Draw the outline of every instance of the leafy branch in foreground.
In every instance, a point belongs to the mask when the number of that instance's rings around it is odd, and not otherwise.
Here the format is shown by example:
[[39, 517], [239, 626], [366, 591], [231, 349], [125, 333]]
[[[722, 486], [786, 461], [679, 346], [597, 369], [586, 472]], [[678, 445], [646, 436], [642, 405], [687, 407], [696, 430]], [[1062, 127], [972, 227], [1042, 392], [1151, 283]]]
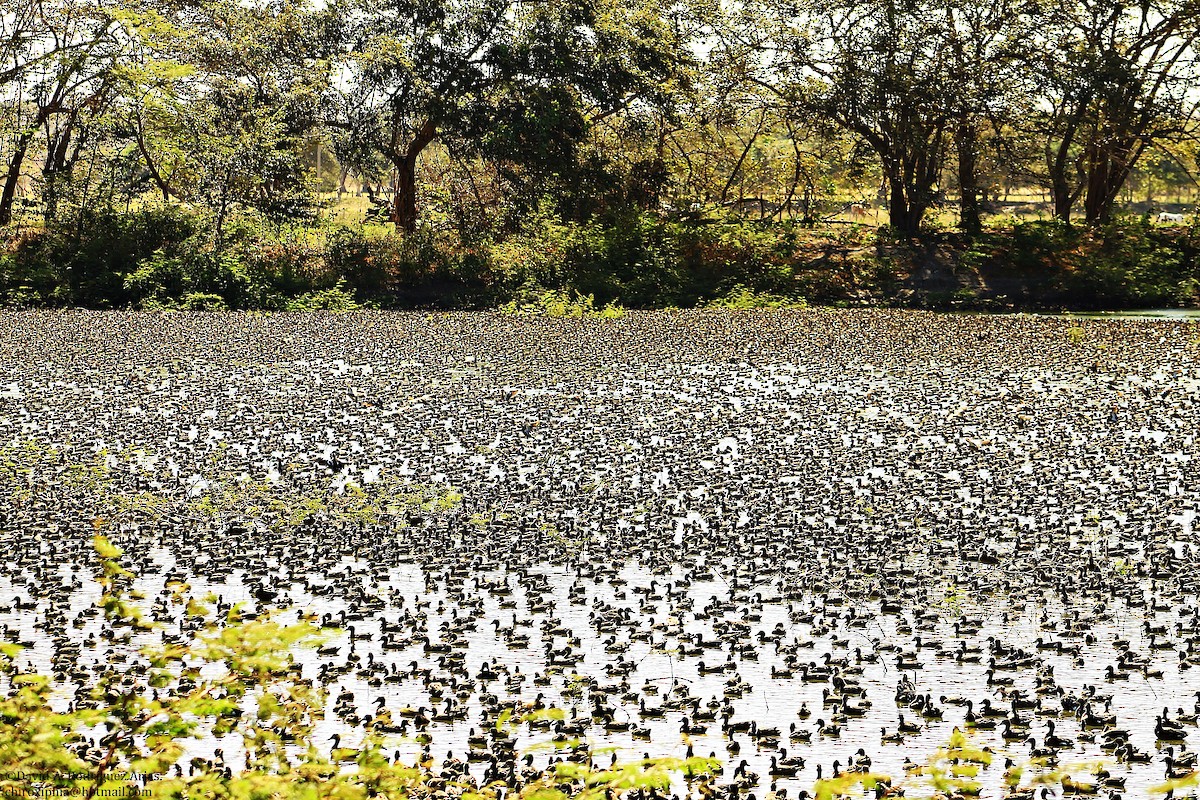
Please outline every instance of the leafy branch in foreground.
[[[51, 678], [21, 669], [22, 647], [0, 644], [0, 681], [8, 685], [0, 703], [0, 798], [28, 797], [33, 791], [85, 797], [141, 795], [169, 798], [302, 798], [429, 797], [448, 784], [427, 762], [407, 765], [386, 757], [387, 737], [369, 730], [358, 748], [342, 748], [327, 756], [313, 742], [313, 728], [322, 718], [328, 694], [302, 677], [296, 651], [319, 644], [321, 631], [308, 624], [289, 624], [268, 615], [240, 622], [236, 607], [223, 617], [182, 590], [167, 594], [199, 628], [192, 641], [148, 646], [131, 651], [126, 670], [104, 669], [86, 696], [65, 711], [55, 711], [55, 685]], [[459, 789], [472, 800], [496, 800], [502, 793], [525, 800], [581, 797], [596, 800], [636, 789], [666, 788], [678, 772], [688, 779], [712, 775], [720, 766], [711, 759], [648, 759], [594, 770], [589, 764], [563, 763], [515, 788], [497, 782], [478, 788], [464, 778]], [[123, 551], [99, 533], [93, 538], [105, 631], [156, 629], [132, 600], [134, 575], [122, 565]], [[190, 756], [204, 740], [242, 753], [241, 764]], [[520, 717], [523, 723], [558, 717], [550, 710]], [[511, 710], [494, 723], [500, 732], [510, 726]]]

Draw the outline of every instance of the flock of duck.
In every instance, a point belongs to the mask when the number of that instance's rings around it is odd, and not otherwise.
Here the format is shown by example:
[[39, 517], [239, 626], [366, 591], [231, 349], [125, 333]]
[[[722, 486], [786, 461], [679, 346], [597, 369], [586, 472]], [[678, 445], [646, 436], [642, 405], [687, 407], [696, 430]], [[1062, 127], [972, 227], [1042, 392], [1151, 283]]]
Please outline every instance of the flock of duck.
[[[105, 457], [128, 488], [180, 500], [155, 521], [124, 524], [113, 531], [166, 639], [186, 638], [190, 626], [166, 584], [258, 611], [281, 610], [326, 628], [324, 644], [297, 652], [305, 677], [330, 691], [318, 738], [334, 755], [350, 751], [369, 730], [391, 737], [397, 760], [422, 759], [444, 778], [521, 786], [559, 759], [659, 756], [713, 755], [727, 766], [700, 789], [730, 797], [803, 797], [819, 778], [866, 770], [902, 777], [960, 729], [996, 757], [980, 774], [984, 797], [1131, 796], [1195, 770], [1200, 687], [1200, 544], [1196, 536], [1200, 349], [1192, 326], [1182, 322], [933, 315], [914, 311], [631, 314], [619, 320], [549, 320], [484, 314], [214, 315], [26, 312], [0, 314], [0, 442], [50, 442], [78, 462]], [[29, 646], [19, 658], [54, 677], [64, 703], [77, 702], [104, 672], [135, 678], [145, 668], [132, 641], [99, 636], [90, 511], [48, 482], [0, 513], [0, 636]], [[311, 517], [283, 530], [251, 518], [197, 517], [179, 510], [211, 489], [221, 473], [328, 496], [388, 478], [456, 499], [392, 522]], [[239, 769], [236, 741], [209, 740], [178, 770]], [[1004, 771], [1034, 760], [1021, 784], [1007, 788]], [[1063, 773], [1039, 786], [1029, 778], [1057, 769]]]

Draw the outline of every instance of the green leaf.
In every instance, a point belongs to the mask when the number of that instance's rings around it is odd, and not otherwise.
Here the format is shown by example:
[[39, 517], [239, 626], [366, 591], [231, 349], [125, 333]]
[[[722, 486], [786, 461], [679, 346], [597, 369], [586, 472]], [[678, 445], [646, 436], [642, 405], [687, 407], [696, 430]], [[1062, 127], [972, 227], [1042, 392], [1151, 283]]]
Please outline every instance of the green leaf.
[[122, 551], [111, 543], [108, 538], [100, 534], [96, 534], [93, 538], [93, 542], [94, 548], [99, 556], [104, 559], [117, 559], [122, 555]]

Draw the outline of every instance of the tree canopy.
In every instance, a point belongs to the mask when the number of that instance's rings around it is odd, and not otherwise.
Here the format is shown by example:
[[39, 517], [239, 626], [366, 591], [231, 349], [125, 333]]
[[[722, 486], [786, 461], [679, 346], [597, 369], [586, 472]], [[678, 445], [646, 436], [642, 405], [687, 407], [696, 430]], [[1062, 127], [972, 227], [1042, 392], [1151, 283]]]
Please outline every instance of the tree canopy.
[[998, 3], [957, 0], [765, 0], [669, 2], [665, 0], [333, 0], [316, 4], [298, 0], [21, 0], [0, 15], [0, 226], [13, 223], [15, 209], [31, 208], [47, 222], [84, 221], [98, 209], [178, 203], [210, 214], [212, 242], [222, 242], [230, 217], [247, 212], [278, 221], [311, 219], [334, 189], [370, 194], [378, 217], [409, 233], [435, 218], [490, 238], [551, 207], [565, 221], [632, 209], [755, 208], [760, 215], [814, 220], [852, 202], [882, 204], [895, 231], [917, 236], [932, 210], [954, 202], [962, 229], [975, 232], [1001, 192], [1044, 192], [1055, 217], [1103, 225], [1135, 187], [1152, 198], [1158, 186], [1195, 187], [1200, 0], [1002, 0]]

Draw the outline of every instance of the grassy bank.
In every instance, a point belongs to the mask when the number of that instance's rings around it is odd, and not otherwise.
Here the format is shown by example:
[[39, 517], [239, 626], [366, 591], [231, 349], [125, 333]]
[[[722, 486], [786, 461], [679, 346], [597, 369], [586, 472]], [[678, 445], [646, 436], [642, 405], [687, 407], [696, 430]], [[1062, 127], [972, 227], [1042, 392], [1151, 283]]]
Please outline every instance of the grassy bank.
[[1160, 227], [1136, 217], [1096, 230], [1043, 221], [998, 223], [977, 236], [935, 232], [918, 241], [897, 239], [887, 229], [854, 224], [811, 228], [792, 223], [673, 219], [647, 214], [575, 224], [540, 215], [502, 236], [469, 241], [451, 232], [427, 230], [403, 237], [385, 226], [328, 224], [287, 228], [243, 218], [216, 243], [208, 220], [196, 212], [169, 207], [89, 216], [70, 228], [10, 230], [0, 257], [0, 304], [41, 307], [338, 310], [362, 306], [405, 309], [497, 308], [567, 314], [612, 312], [619, 308], [800, 305], [893, 305], [938, 308], [1041, 308], [1106, 309], [1195, 305], [1200, 283], [1200, 230], [1194, 227]]

